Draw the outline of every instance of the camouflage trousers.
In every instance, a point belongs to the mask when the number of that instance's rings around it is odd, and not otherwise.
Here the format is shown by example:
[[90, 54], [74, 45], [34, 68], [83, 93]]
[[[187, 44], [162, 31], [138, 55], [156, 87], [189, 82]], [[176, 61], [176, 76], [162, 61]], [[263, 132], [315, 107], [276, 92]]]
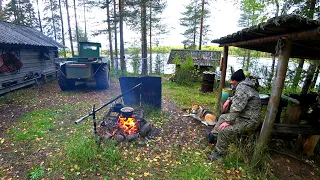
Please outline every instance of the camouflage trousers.
[[250, 120], [241, 118], [237, 118], [234, 123], [228, 126], [222, 130], [218, 130], [218, 127], [224, 122], [226, 122], [226, 114], [222, 114], [219, 119], [214, 128], [212, 131], [212, 133], [217, 135], [217, 142], [215, 148], [216, 152], [217, 151], [221, 154], [225, 154], [228, 149], [228, 147], [231, 143], [236, 141], [237, 140], [239, 135], [249, 133], [254, 131], [258, 128], [259, 124], [259, 123], [254, 122], [250, 122]]

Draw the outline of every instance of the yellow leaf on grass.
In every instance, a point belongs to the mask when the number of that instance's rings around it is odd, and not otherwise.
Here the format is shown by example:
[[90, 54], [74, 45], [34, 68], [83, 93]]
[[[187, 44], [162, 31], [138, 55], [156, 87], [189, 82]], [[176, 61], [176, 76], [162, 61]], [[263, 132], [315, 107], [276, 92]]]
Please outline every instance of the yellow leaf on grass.
[[3, 144], [4, 142], [4, 138], [0, 138], [0, 143]]
[[230, 170], [226, 170], [226, 173], [230, 174], [232, 172]]

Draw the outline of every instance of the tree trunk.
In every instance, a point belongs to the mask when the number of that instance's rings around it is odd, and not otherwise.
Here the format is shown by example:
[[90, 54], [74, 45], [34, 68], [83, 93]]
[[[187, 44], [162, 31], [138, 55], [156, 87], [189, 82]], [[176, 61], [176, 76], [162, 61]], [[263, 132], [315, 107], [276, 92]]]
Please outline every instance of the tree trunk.
[[194, 20], [193, 35], [193, 48], [195, 51], [196, 47], [196, 23], [197, 25], [196, 18], [196, 1], [194, 5], [194, 10], [195, 16]]
[[202, 0], [202, 7], [201, 16], [200, 31], [200, 35], [199, 46], [199, 50], [201, 50], [202, 41], [203, 27], [203, 20], [204, 16], [203, 18], [204, 14], [204, 0]]
[[126, 64], [124, 60], [124, 46], [123, 29], [123, 0], [119, 0], [119, 9], [120, 25], [120, 57], [121, 69], [122, 73], [126, 72]]
[[112, 41], [111, 29], [110, 24], [110, 19], [109, 4], [109, 0], [106, 0], [107, 8], [107, 16], [108, 30], [109, 42], [110, 52], [111, 64], [113, 67], [114, 61], [113, 54]]
[[250, 62], [251, 56], [250, 58], [251, 54], [251, 51], [249, 50], [247, 50], [247, 54], [246, 65], [246, 69], [245, 67], [246, 71], [249, 71], [250, 66]]
[[299, 63], [297, 68], [296, 69], [296, 73], [294, 78], [293, 83], [291, 87], [292, 88], [296, 88], [298, 86], [301, 76], [301, 74], [303, 70], [304, 61], [306, 60], [303, 59], [299, 59]]
[[[224, 46], [223, 56], [222, 67], [220, 82], [219, 86], [218, 97], [218, 102], [216, 108], [218, 113], [221, 114], [221, 106], [222, 108], [221, 104], [222, 90], [224, 88], [225, 84], [226, 73], [227, 69], [228, 53], [229, 48], [228, 46]], [[221, 69], [221, 66], [220, 67]]]
[[55, 22], [54, 14], [52, 0], [50, 0], [50, 6], [51, 14], [52, 18], [51, 16], [54, 33], [55, 41], [57, 41], [57, 36]]
[[268, 85], [268, 89], [272, 88], [271, 87], [273, 77], [275, 65], [275, 56], [273, 53], [272, 57], [272, 61], [271, 72], [269, 73], [268, 84], [267, 82]]
[[76, 1], [75, 0], [73, 1], [74, 5], [74, 11], [75, 21], [76, 35], [76, 40], [77, 44], [78, 56], [80, 54], [79, 51], [79, 34], [78, 27], [77, 14], [76, 5]]
[[310, 61], [310, 65], [308, 69], [306, 78], [303, 85], [301, 94], [307, 94], [308, 92], [313, 79], [313, 76], [315, 72], [316, 67], [313, 62]]
[[[42, 34], [43, 32], [42, 25], [40, 13], [38, 0], [36, 0], [38, 12], [38, 19], [40, 27], [40, 30]], [[0, 4], [1, 7], [0, 8], [0, 15], [2, 15], [2, 1], [0, 1], [1, 6]]]
[[141, 5], [141, 41], [142, 59], [142, 75], [146, 75], [148, 73], [147, 56], [147, 39], [146, 35], [147, 31], [146, 26], [146, 1], [144, 0], [142, 0]]
[[266, 115], [264, 119], [262, 127], [259, 138], [256, 144], [255, 149], [252, 160], [251, 165], [256, 166], [260, 164], [260, 160], [263, 159], [264, 155], [273, 126], [276, 116], [280, 102], [282, 92], [286, 75], [289, 59], [291, 51], [292, 43], [290, 40], [286, 39], [282, 39], [282, 42], [277, 41], [279, 42], [277, 43], [283, 43], [283, 49], [279, 55], [278, 66], [278, 74], [273, 84], [272, 91], [269, 101]]
[[73, 45], [72, 36], [71, 28], [70, 19], [68, 5], [68, 0], [65, 1], [66, 5], [67, 17], [68, 24], [68, 28], [70, 43], [72, 56], [76, 55], [74, 53]]
[[115, 51], [114, 66], [115, 73], [118, 74], [118, 51], [117, 46], [118, 48], [117, 43], [117, 25], [118, 19], [116, 11], [116, 0], [114, 0], [114, 30], [115, 46]]
[[149, 74], [152, 74], [152, 1], [148, 1], [150, 2], [150, 18], [149, 22], [150, 20], [149, 25], [150, 25], [149, 28], [149, 45], [150, 43], [149, 54], [150, 54], [149, 57], [150, 57], [149, 62]]
[[312, 82], [310, 88], [314, 88], [316, 84], [319, 73], [320, 67], [320, 65], [318, 65], [316, 71], [314, 75], [314, 77]]
[[[302, 92], [300, 93], [305, 94], [307, 94], [309, 90], [310, 86], [312, 82], [313, 76], [315, 72], [316, 67], [311, 62], [308, 70], [307, 75], [302, 88]], [[314, 15], [315, 9], [316, 0], [310, 0], [308, 1], [309, 5], [309, 11], [307, 13], [308, 18], [313, 19]]]
[[[61, 27], [62, 42], [65, 47], [65, 43], [64, 29], [63, 18], [62, 11], [62, 7], [61, 0], [59, 0], [59, 5], [60, 13]], [[66, 53], [65, 48], [64, 46], [63, 49], [63, 53], [64, 57], [66, 57]]]
[[87, 39], [87, 27], [86, 14], [86, 0], [85, 0], [83, 4], [84, 8], [83, 6], [84, 10], [84, 26], [85, 36]]

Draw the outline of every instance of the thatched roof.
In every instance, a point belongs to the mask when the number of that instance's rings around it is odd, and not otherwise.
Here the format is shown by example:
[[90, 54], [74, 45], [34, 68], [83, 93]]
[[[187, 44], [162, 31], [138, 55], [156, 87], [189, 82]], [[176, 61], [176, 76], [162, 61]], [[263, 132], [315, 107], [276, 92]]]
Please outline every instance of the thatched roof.
[[292, 40], [293, 42], [291, 54], [291, 57], [295, 57], [313, 59], [320, 59], [320, 54], [317, 52], [320, 48], [320, 23], [317, 21], [295, 15], [285, 16], [281, 16], [269, 19], [267, 22], [254, 26], [247, 28], [227, 36], [217, 39], [210, 41], [213, 43], [218, 43], [222, 46], [234, 46], [249, 49], [272, 53], [275, 53], [275, 49], [277, 42], [280, 37], [286, 37]]
[[167, 64], [174, 64], [173, 60], [176, 54], [178, 54], [180, 57], [182, 62], [185, 62], [186, 58], [186, 57], [188, 54], [192, 55], [193, 59], [194, 65], [205, 66], [209, 66], [209, 67], [213, 66], [213, 61], [215, 60], [219, 61], [221, 56], [221, 52], [219, 51], [214, 51], [196, 50], [171, 50], [169, 58], [167, 62]]

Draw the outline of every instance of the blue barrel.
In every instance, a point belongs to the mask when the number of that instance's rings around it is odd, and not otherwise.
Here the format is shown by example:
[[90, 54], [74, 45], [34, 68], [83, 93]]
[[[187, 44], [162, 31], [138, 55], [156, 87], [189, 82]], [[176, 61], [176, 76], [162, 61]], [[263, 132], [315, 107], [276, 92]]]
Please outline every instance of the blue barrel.
[[161, 77], [147, 76], [143, 77], [140, 78], [140, 79], [142, 83], [141, 94], [141, 102], [148, 105], [152, 106], [156, 108], [161, 109], [162, 99], [162, 90]]
[[[140, 99], [141, 90], [141, 86], [137, 88], [123, 96], [123, 100], [125, 105], [140, 105], [141, 100]], [[120, 86], [122, 94], [133, 88], [135, 86], [139, 84], [140, 82], [140, 78], [138, 77], [121, 77], [119, 78]]]

